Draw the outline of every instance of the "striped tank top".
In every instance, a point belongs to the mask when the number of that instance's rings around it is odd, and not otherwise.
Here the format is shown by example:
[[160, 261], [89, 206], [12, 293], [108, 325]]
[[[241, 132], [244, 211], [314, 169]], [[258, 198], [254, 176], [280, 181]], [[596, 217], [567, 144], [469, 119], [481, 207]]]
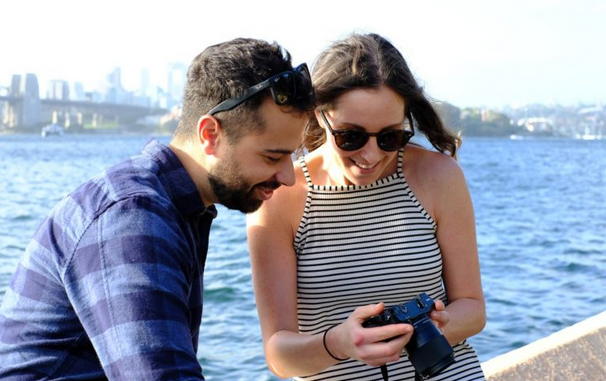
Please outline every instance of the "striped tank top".
[[[368, 185], [328, 186], [314, 186], [303, 157], [300, 162], [308, 184], [308, 192], [303, 215], [295, 237], [294, 246], [297, 257], [298, 321], [300, 333], [320, 334], [331, 326], [344, 322], [356, 307], [383, 301], [387, 307], [405, 302], [424, 292], [433, 298], [447, 302], [442, 277], [442, 258], [436, 235], [437, 225], [418, 201], [405, 180], [402, 170], [403, 150], [398, 154], [398, 169], [395, 173]], [[465, 341], [454, 346], [456, 362], [431, 380], [484, 380], [483, 373], [474, 349]], [[351, 359], [339, 363], [314, 376], [294, 378], [298, 380], [384, 380], [379, 369]], [[415, 380], [414, 370], [405, 353], [398, 362], [388, 364], [389, 380]]]

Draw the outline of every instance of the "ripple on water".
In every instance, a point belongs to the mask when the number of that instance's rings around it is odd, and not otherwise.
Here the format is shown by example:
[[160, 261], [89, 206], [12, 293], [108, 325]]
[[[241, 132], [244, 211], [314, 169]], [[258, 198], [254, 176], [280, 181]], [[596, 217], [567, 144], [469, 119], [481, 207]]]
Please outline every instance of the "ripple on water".
[[205, 287], [204, 294], [204, 300], [207, 301], [217, 303], [225, 303], [232, 302], [238, 299], [238, 294], [237, 289], [227, 286], [228, 285], [221, 286], [217, 284], [213, 284]]

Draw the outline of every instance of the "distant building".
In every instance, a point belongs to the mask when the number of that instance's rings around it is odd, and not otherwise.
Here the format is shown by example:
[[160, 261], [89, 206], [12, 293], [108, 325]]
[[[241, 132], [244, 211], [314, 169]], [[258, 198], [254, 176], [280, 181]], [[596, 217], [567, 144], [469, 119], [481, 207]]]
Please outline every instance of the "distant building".
[[83, 84], [80, 82], [74, 82], [71, 88], [70, 95], [71, 100], [78, 101], [82, 101], [86, 100], [86, 97]]
[[104, 98], [104, 96], [101, 92], [97, 91], [91, 91], [89, 92], [85, 92], [84, 97], [85, 100], [90, 102], [99, 103], [103, 102]]
[[50, 80], [47, 91], [47, 99], [58, 100], [70, 100], [70, 96], [69, 85], [67, 81], [63, 80]]
[[150, 86], [150, 74], [149, 69], [142, 69], [140, 80], [141, 78], [140, 88], [138, 92], [133, 95], [133, 104], [138, 106], [147, 107], [151, 107], [152, 104]]
[[35, 74], [30, 73], [23, 75], [16, 74], [12, 76], [11, 86], [8, 93], [10, 97], [22, 98], [22, 101], [12, 104], [5, 110], [4, 117], [4, 122], [10, 127], [22, 126], [27, 127], [35, 126], [41, 122], [41, 103], [39, 93], [39, 86], [37, 78]]
[[529, 118], [523, 118], [517, 121], [517, 126], [525, 128], [528, 132], [535, 133], [554, 133], [554, 124], [552, 118], [536, 117], [531, 117]]
[[123, 94], [124, 92], [121, 81], [121, 68], [117, 67], [107, 75], [105, 94], [105, 102], [117, 104], [119, 103], [123, 103]]
[[121, 68], [117, 66], [114, 70], [107, 75], [107, 82], [110, 87], [112, 87], [122, 89], [121, 76]]
[[167, 97], [167, 101], [166, 108], [171, 108], [176, 105], [180, 105], [183, 100], [183, 91], [186, 83], [187, 77], [187, 65], [180, 63], [170, 63], [168, 66], [168, 72], [167, 91], [166, 93]]

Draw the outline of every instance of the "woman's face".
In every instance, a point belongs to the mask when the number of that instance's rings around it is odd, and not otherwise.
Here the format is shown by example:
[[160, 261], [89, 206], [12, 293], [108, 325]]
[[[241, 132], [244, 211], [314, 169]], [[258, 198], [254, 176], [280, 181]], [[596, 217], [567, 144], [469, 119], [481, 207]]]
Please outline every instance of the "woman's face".
[[[376, 133], [387, 130], [404, 128], [405, 114], [405, 106], [403, 98], [389, 87], [384, 85], [377, 89], [360, 89], [352, 90], [340, 96], [332, 109], [324, 113], [333, 130], [357, 129], [370, 133]], [[316, 110], [316, 117], [327, 132], [327, 142], [325, 146], [328, 150], [329, 170], [334, 178], [334, 167], [338, 168], [344, 179], [334, 179], [339, 181], [343, 180], [346, 184], [367, 185], [395, 172], [397, 168], [397, 151], [385, 151], [379, 148], [376, 136], [371, 136], [364, 146], [354, 151], [346, 151], [341, 149], [336, 145], [335, 140], [319, 112]]]

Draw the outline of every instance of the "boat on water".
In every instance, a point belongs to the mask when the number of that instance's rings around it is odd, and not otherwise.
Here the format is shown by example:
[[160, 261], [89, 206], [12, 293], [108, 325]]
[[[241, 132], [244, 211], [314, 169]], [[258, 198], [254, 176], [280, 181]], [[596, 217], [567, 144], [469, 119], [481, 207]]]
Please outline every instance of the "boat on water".
[[59, 125], [55, 124], [50, 124], [43, 127], [41, 132], [41, 136], [43, 137], [52, 136], [62, 136], [65, 132], [63, 127]]
[[605, 138], [605, 137], [601, 135], [591, 134], [582, 134], [584, 135], [580, 135], [580, 139], [585, 140], [601, 140]]

